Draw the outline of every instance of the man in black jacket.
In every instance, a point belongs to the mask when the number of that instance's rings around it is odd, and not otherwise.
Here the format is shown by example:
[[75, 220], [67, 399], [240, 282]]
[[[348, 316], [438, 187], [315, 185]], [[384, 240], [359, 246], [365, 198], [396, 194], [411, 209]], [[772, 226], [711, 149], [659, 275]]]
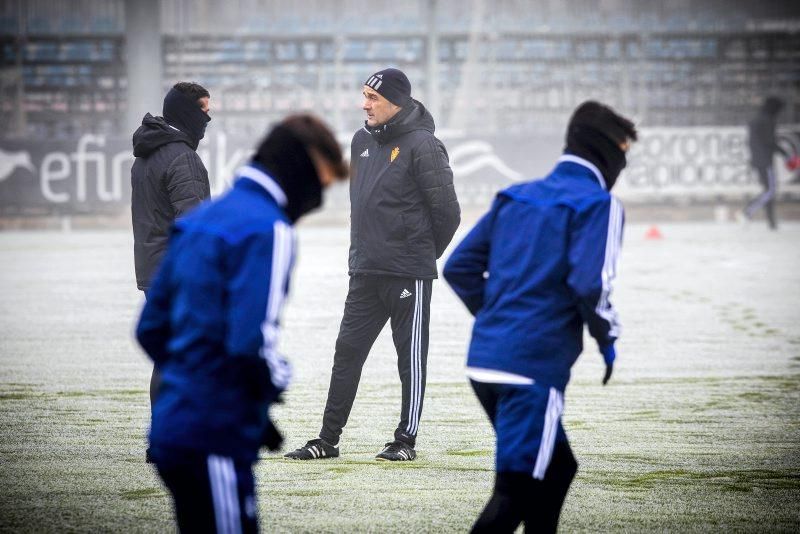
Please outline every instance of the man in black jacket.
[[[131, 173], [132, 195], [132, 222], [134, 237], [134, 256], [137, 287], [147, 294], [159, 264], [167, 248], [169, 231], [176, 218], [180, 217], [211, 195], [207, 172], [196, 150], [209, 121], [209, 92], [199, 84], [179, 81], [165, 96], [163, 104], [163, 117], [155, 117], [148, 113], [144, 117], [141, 125], [133, 135], [134, 162]], [[154, 368], [150, 385], [151, 406], [158, 391], [159, 377]]]
[[780, 98], [772, 96], [766, 98], [759, 111], [748, 124], [748, 138], [751, 155], [751, 165], [758, 174], [759, 182], [764, 190], [760, 195], [750, 202], [743, 212], [747, 219], [752, 218], [756, 211], [764, 207], [769, 227], [774, 230], [778, 227], [775, 214], [775, 200], [777, 192], [777, 186], [775, 173], [773, 165], [773, 155], [778, 152], [788, 157], [787, 152], [776, 142], [776, 129], [777, 117], [784, 106], [784, 102]]
[[460, 223], [460, 210], [453, 186], [452, 172], [444, 145], [434, 135], [434, 119], [421, 103], [411, 98], [411, 85], [406, 75], [397, 69], [388, 68], [374, 74], [365, 83], [363, 108], [367, 114], [365, 126], [356, 132], [351, 143], [351, 243], [349, 255], [349, 289], [336, 346], [330, 386], [319, 437], [285, 456], [294, 459], [331, 458], [339, 455], [338, 441], [353, 405], [363, 365], [376, 338], [389, 319], [398, 358], [398, 369], [402, 385], [402, 404], [399, 423], [393, 438], [376, 457], [381, 460], [412, 460], [417, 456], [414, 448], [420, 421], [425, 385], [432, 280], [437, 278], [436, 258], [440, 258]]

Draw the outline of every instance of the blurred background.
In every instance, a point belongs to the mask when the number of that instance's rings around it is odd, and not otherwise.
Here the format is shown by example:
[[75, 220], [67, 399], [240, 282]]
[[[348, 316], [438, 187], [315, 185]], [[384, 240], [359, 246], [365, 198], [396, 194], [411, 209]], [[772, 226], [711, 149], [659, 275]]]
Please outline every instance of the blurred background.
[[[315, 111], [336, 129], [344, 147], [363, 122], [360, 91], [364, 80], [380, 67], [395, 66], [408, 73], [413, 95], [430, 109], [449, 152], [460, 198], [467, 209], [485, 207], [498, 187], [547, 173], [563, 146], [563, 132], [571, 111], [585, 99], [602, 100], [636, 121], [642, 134], [615, 192], [627, 203], [634, 218], [714, 218], [725, 222], [760, 190], [749, 166], [745, 125], [767, 95], [778, 95], [788, 104], [779, 118], [780, 143], [791, 155], [800, 152], [800, 1], [672, 0], [404, 0], [0, 0], [0, 112], [0, 229], [54, 225], [123, 226], [129, 223], [131, 136], [146, 112], [160, 115], [163, 96], [176, 81], [197, 81], [211, 92], [212, 121], [200, 149], [216, 193], [224, 190], [233, 173], [272, 122], [295, 110]], [[781, 216], [800, 217], [800, 179], [777, 160]], [[329, 194], [329, 209], [347, 213], [345, 186]]]

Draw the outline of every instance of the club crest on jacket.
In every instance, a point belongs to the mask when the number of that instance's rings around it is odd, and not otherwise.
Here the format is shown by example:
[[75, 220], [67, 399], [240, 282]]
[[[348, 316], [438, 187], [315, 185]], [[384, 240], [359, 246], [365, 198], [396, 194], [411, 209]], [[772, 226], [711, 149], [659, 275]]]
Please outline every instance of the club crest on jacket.
[[397, 146], [393, 148], [391, 153], [390, 156], [390, 163], [394, 161], [399, 154], [400, 150], [399, 146]]

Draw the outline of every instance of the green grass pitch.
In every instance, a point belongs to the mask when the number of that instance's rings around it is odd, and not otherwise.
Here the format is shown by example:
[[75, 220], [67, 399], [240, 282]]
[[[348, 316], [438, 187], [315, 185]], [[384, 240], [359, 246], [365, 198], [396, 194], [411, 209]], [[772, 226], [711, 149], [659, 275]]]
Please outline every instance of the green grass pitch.
[[[800, 304], [800, 225], [789, 223], [773, 234], [755, 224], [745, 228], [703, 222], [662, 225], [663, 240], [644, 240], [645, 226], [628, 226], [614, 297], [624, 326], [615, 376], [607, 387], [601, 386], [602, 360], [589, 337], [566, 393], [564, 422], [580, 467], [562, 514], [561, 531], [796, 532], [800, 529]], [[0, 237], [0, 531], [28, 532], [103, 531], [161, 532], [174, 530], [170, 500], [153, 470], [143, 462], [147, 424], [149, 364], [131, 337], [141, 298], [133, 284], [131, 238], [126, 232], [6, 233]], [[386, 328], [367, 362], [353, 412], [341, 442], [340, 459], [295, 463], [266, 453], [256, 468], [259, 513], [263, 532], [467, 532], [489, 496], [493, 480], [493, 434], [464, 377], [464, 355], [472, 322], [443, 281], [434, 283], [428, 383], [415, 463], [392, 464], [373, 461], [397, 423], [400, 390], [393, 347]], [[310, 225], [299, 228], [300, 253], [280, 346], [295, 365], [295, 378], [284, 404], [274, 411], [290, 449], [317, 435], [325, 400], [334, 345], [346, 291], [347, 228]]]

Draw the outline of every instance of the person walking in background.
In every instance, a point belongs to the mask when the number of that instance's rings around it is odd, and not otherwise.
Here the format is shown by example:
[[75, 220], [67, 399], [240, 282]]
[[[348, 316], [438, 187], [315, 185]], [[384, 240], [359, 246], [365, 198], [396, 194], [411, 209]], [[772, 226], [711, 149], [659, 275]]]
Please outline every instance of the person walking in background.
[[294, 115], [279, 123], [263, 140], [249, 164], [240, 169], [232, 190], [217, 200], [208, 202], [174, 224], [165, 257], [150, 290], [135, 334], [163, 379], [153, 406], [150, 434], [151, 453], [160, 475], [172, 495], [180, 532], [258, 532], [252, 467], [262, 444], [275, 451], [283, 440], [268, 416], [269, 407], [290, 382], [291, 368], [277, 350], [282, 305], [287, 294], [295, 252], [293, 224], [306, 213], [322, 205], [322, 188], [347, 176], [347, 168], [333, 133], [320, 121], [309, 115]]
[[367, 115], [365, 126], [356, 132], [351, 142], [351, 242], [349, 256], [349, 289], [335, 349], [331, 381], [319, 437], [285, 456], [292, 459], [306, 460], [339, 456], [339, 439], [350, 413], [359, 384], [362, 368], [373, 344], [386, 323], [390, 319], [402, 388], [402, 403], [399, 423], [390, 442], [376, 455], [379, 460], [408, 461], [416, 459], [415, 445], [419, 427], [425, 388], [432, 281], [437, 277], [436, 262], [450, 242], [460, 222], [460, 210], [453, 184], [453, 177], [445, 147], [434, 135], [434, 120], [423, 105], [412, 98], [410, 81], [402, 71], [388, 67], [369, 77], [363, 87], [363, 109]]
[[633, 123], [602, 104], [590, 101], [578, 106], [568, 125], [565, 150], [553, 171], [544, 179], [517, 184], [499, 193], [490, 208], [452, 253], [445, 266], [444, 277], [475, 318], [467, 362], [467, 376], [496, 433], [496, 477], [493, 495], [475, 524], [473, 532], [513, 532], [522, 521], [527, 532], [555, 532], [560, 510], [578, 467], [560, 420], [571, 367], [582, 351], [583, 327], [586, 323], [606, 362], [604, 385], [610, 380], [616, 355], [615, 342], [621, 332], [617, 314], [609, 299], [621, 245], [624, 214], [620, 202], [609, 194], [626, 162], [626, 151], [638, 135]]
[[[744, 210], [744, 216], [750, 220], [759, 209], [764, 208], [769, 227], [773, 230], [777, 229], [777, 221], [775, 211], [775, 202], [777, 194], [777, 185], [773, 161], [774, 153], [779, 152], [788, 159], [789, 155], [777, 142], [776, 135], [777, 118], [784, 106], [784, 101], [774, 95], [765, 99], [759, 111], [748, 123], [748, 139], [751, 156], [750, 163], [757, 173], [759, 182], [764, 190], [761, 194], [750, 202]], [[787, 166], [793, 170], [788, 162]]]
[[[144, 292], [146, 298], [157, 268], [166, 250], [169, 232], [176, 218], [182, 216], [210, 196], [210, 185], [206, 169], [196, 151], [209, 121], [210, 94], [203, 86], [192, 82], [178, 82], [166, 95], [163, 102], [163, 117], [155, 117], [148, 113], [144, 116], [141, 125], [133, 135], [133, 148], [135, 159], [131, 173], [132, 196], [131, 203], [136, 281], [138, 289]], [[152, 407], [158, 390], [159, 376], [154, 367], [151, 377], [149, 393]], [[149, 449], [146, 455], [147, 462], [151, 461]]]

